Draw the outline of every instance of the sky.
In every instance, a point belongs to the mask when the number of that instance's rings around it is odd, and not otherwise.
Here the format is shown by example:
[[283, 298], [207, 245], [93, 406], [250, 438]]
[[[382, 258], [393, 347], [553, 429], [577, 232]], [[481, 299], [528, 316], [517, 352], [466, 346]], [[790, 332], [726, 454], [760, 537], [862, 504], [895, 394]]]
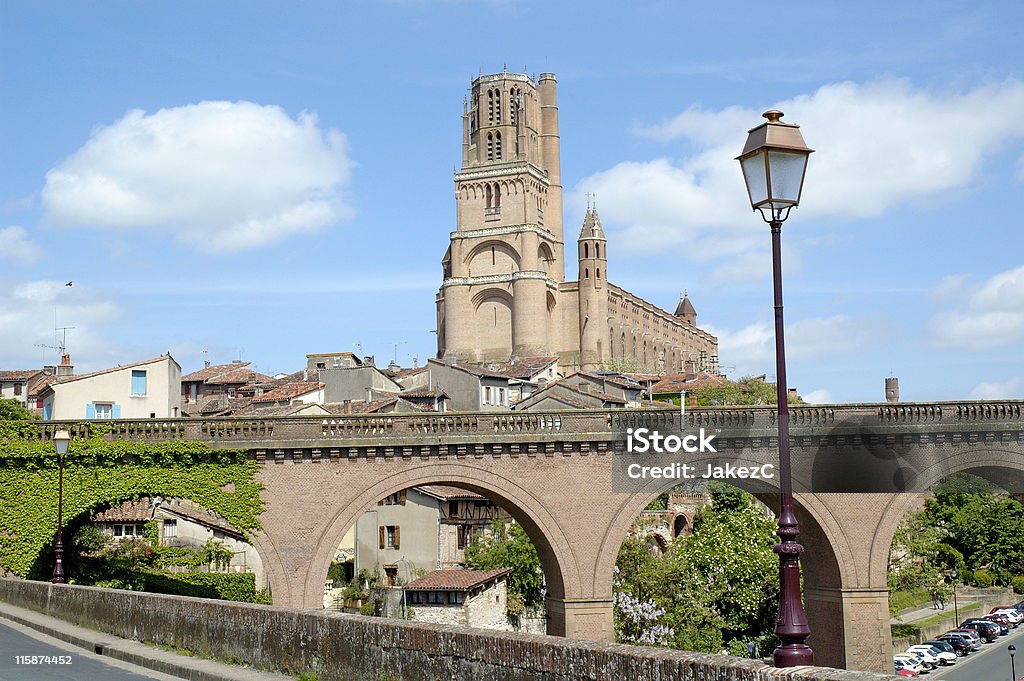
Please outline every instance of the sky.
[[1024, 244], [1018, 200], [1024, 193], [1024, 2], [754, 2], [423, 0], [324, 2], [0, 2], [0, 370], [55, 364], [63, 334], [78, 373], [172, 353], [186, 371], [243, 358], [268, 375], [303, 368], [306, 353], [350, 351], [409, 366], [436, 353], [434, 298], [455, 215], [452, 171], [461, 160], [461, 105], [474, 76], [503, 70], [557, 74], [566, 239], [575, 239], [591, 192], [608, 237], [609, 280], [671, 311], [685, 289], [698, 311], [698, 324], [718, 335], [722, 369], [731, 376], [775, 374], [769, 230], [748, 204], [736, 157], [763, 110], [780, 108], [813, 148], [802, 201], [783, 228], [788, 383], [813, 403], [882, 401], [886, 376], [898, 376], [903, 401], [1023, 398], [1024, 394]]

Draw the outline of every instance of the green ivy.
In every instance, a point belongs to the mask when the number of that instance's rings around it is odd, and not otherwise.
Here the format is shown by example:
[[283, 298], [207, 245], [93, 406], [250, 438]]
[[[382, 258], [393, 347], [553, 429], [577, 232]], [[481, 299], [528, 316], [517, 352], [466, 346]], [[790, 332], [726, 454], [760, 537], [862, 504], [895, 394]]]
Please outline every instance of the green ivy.
[[[105, 439], [109, 426], [92, 422], [86, 425], [90, 437], [72, 440], [64, 461], [63, 514], [65, 526], [75, 518], [131, 499], [158, 495], [189, 500], [224, 517], [235, 528], [246, 535], [261, 527], [259, 517], [264, 507], [260, 494], [263, 486], [254, 479], [260, 465], [246, 457], [244, 449], [214, 449], [198, 441], [143, 442]], [[0, 572], [5, 570], [26, 578], [43, 550], [53, 541], [57, 525], [58, 460], [52, 442], [42, 440], [39, 423], [20, 421], [0, 421]]]

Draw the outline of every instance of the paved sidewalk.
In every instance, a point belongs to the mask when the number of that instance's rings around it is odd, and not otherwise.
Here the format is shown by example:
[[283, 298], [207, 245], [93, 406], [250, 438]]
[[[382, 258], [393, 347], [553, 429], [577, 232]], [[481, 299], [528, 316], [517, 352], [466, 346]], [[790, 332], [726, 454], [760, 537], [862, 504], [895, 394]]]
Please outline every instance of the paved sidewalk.
[[[947, 615], [953, 619], [955, 612], [952, 602], [947, 602], [946, 609], [933, 609], [929, 604], [916, 609], [906, 610], [891, 618], [891, 624], [910, 624], [930, 618], [936, 615]], [[958, 602], [958, 609], [962, 613], [967, 609], [978, 604], [978, 601], [972, 600]]]
[[91, 652], [176, 677], [193, 681], [295, 681], [295, 677], [261, 671], [246, 667], [175, 653], [144, 644], [76, 626], [55, 618], [5, 603], [0, 603], [0, 617], [16, 623]]

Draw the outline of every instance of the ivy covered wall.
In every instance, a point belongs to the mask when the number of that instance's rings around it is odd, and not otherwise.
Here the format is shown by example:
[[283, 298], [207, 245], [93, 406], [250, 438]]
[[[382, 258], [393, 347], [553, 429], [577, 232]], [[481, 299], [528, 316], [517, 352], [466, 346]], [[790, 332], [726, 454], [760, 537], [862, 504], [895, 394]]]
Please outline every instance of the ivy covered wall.
[[[173, 441], [154, 443], [104, 439], [105, 427], [92, 421], [89, 439], [73, 439], [64, 460], [63, 514], [65, 526], [75, 517], [145, 495], [187, 499], [224, 517], [233, 527], [247, 535], [260, 528], [259, 515], [263, 512], [262, 485], [254, 480], [259, 464], [246, 458], [244, 450], [213, 449], [197, 441]], [[39, 426], [31, 422], [0, 421], [0, 573], [8, 572], [27, 578], [42, 551], [55, 540], [58, 510], [58, 460], [52, 442], [39, 442]]]

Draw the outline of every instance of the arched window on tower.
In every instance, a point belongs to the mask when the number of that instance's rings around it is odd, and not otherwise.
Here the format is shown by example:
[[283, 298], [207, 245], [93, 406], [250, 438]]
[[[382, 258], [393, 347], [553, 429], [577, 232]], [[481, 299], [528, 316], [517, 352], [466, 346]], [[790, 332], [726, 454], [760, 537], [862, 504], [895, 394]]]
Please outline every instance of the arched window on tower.
[[595, 244], [595, 253], [594, 257], [596, 258], [600, 258], [600, 248], [599, 244]]
[[517, 116], [519, 92], [518, 88], [513, 88], [510, 92], [509, 109], [510, 107], [510, 122], [514, 127], [517, 123]]
[[494, 160], [494, 143], [493, 134], [488, 133], [487, 137], [486, 152], [486, 156], [488, 161]]
[[626, 354], [626, 344], [624, 331], [620, 337], [620, 357], [625, 358]]
[[495, 183], [494, 188], [494, 209], [500, 209], [501, 205], [501, 191], [499, 183]]
[[500, 89], [497, 89], [494, 91], [495, 95], [495, 120], [499, 125], [501, 122], [501, 98], [502, 94]]
[[589, 273], [589, 268], [585, 268], [585, 272], [584, 277], [585, 279], [589, 279], [590, 278]]
[[589, 248], [587, 243], [584, 243], [583, 248], [584, 251], [583, 256], [585, 259], [589, 258]]
[[496, 158], [500, 160], [502, 157], [502, 146], [501, 133], [497, 132], [495, 135], [495, 140]]
[[492, 188], [490, 184], [488, 184], [485, 189], [486, 199], [486, 209], [489, 210], [492, 208]]
[[494, 121], [494, 93], [492, 90], [488, 90], [487, 97], [488, 95], [488, 123], [493, 125]]
[[601, 278], [601, 272], [600, 268], [597, 268], [596, 271], [596, 278], [599, 279]]

